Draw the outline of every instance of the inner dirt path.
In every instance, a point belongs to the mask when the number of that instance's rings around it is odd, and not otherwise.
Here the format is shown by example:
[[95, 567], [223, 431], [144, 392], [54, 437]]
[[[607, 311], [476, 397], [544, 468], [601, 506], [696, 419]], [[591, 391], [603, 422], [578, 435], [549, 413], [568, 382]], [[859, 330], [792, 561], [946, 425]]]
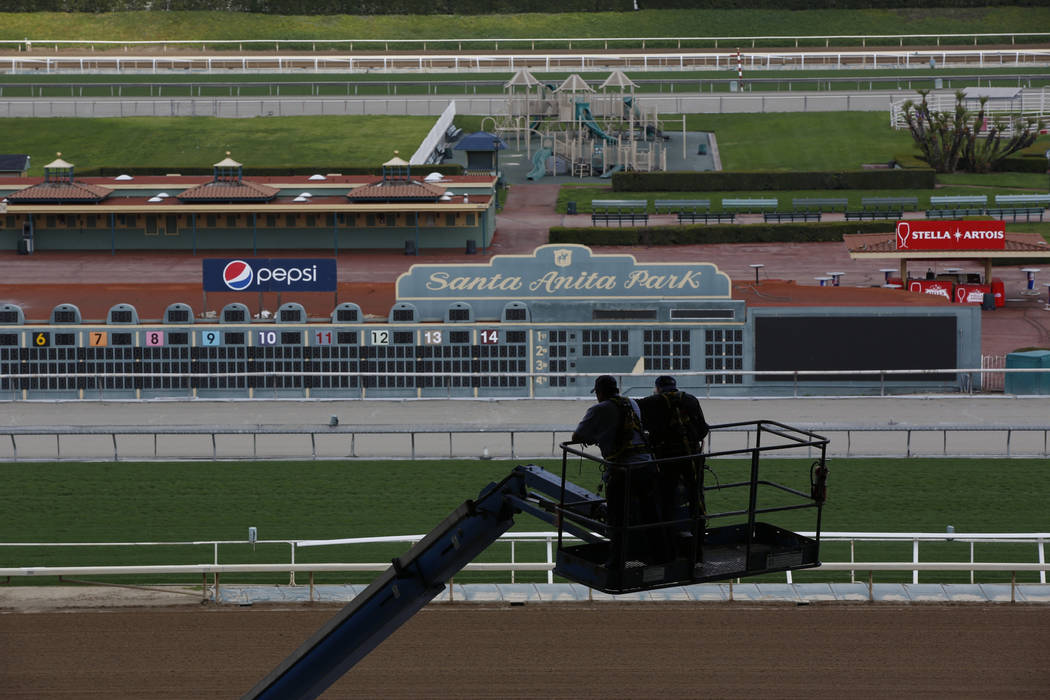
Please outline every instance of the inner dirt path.
[[492, 246], [493, 252], [504, 253], [529, 253], [537, 247], [547, 243], [548, 231], [551, 226], [562, 225], [564, 217], [554, 211], [560, 186], [556, 184], [530, 184], [510, 186], [503, 209], [498, 216], [497, 233]]
[[[694, 698], [698, 697], [799, 698], [1028, 698], [1044, 696], [1050, 681], [1045, 655], [1050, 643], [1050, 606], [813, 604], [808, 606], [727, 604], [632, 604], [605, 603], [510, 606], [432, 605], [424, 609], [332, 687], [327, 698]], [[178, 608], [0, 614], [0, 689], [7, 700], [83, 697], [173, 699], [241, 696], [335, 613], [337, 606], [214, 608], [192, 603]]]

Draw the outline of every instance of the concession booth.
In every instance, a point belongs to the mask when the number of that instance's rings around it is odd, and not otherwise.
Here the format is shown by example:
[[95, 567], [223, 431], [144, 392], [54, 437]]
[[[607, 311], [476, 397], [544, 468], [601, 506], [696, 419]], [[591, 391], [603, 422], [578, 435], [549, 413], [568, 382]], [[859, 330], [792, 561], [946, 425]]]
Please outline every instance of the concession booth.
[[[896, 268], [884, 268], [887, 286], [943, 297], [954, 303], [982, 305], [986, 308], [1002, 307], [1006, 300], [1006, 291], [1002, 279], [993, 276], [992, 267], [997, 260], [1005, 261], [1050, 259], [1050, 247], [1038, 233], [1007, 233], [1004, 222], [995, 220], [920, 220], [916, 221], [898, 221], [894, 234], [848, 234], [843, 237], [852, 259], [863, 260], [890, 260], [896, 263]], [[910, 274], [909, 263], [926, 270], [916, 275]]]

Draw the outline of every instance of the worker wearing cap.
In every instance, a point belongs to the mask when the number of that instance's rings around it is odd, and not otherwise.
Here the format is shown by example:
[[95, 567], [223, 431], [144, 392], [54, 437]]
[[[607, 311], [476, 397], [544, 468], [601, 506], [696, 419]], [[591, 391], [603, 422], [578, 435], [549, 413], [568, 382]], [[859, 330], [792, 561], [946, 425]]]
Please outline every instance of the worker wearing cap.
[[672, 530], [683, 534], [672, 538], [677, 542], [678, 555], [697, 556], [702, 537], [702, 525], [696, 525], [705, 514], [702, 491], [704, 462], [700, 454], [703, 441], [709, 430], [697, 397], [679, 390], [674, 376], [663, 375], [656, 378], [654, 393], [638, 401], [644, 428], [648, 433], [653, 453], [658, 461], [659, 476], [658, 485], [662, 513], [667, 520], [688, 520], [688, 527], [684, 522]]
[[603, 480], [607, 502], [607, 522], [610, 527], [611, 554], [608, 565], [614, 568], [621, 567], [625, 559], [661, 560], [665, 558], [662, 535], [656, 530], [645, 530], [624, 540], [616, 528], [660, 521], [656, 490], [657, 471], [653, 466], [631, 467], [651, 463], [652, 457], [642, 429], [640, 408], [634, 400], [620, 395], [616, 380], [612, 376], [603, 375], [596, 378], [592, 391], [597, 402], [589, 408], [572, 435], [572, 442], [597, 445], [605, 462]]

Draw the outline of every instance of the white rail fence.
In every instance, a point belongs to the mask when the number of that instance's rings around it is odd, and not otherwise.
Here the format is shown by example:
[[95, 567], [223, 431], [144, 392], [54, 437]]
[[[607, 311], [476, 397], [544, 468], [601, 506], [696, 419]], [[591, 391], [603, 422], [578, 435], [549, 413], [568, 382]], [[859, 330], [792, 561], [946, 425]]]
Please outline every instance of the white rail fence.
[[[328, 116], [351, 115], [440, 116], [449, 104], [449, 97], [394, 97], [380, 98], [311, 98], [293, 97], [271, 98], [133, 98], [0, 98], [0, 118], [44, 118], [67, 117], [94, 118], [206, 116], [222, 118], [242, 118], [266, 116]], [[895, 91], [857, 94], [836, 92], [780, 94], [750, 93], [695, 95], [681, 94], [644, 96], [648, 104], [663, 113], [744, 113], [763, 114], [797, 112], [852, 111], [884, 112], [899, 94]], [[502, 113], [506, 108], [506, 98], [497, 96], [456, 97], [458, 114], [485, 116]]]
[[[153, 585], [160, 585], [176, 576], [201, 576], [204, 600], [219, 600], [220, 576], [243, 576], [247, 574], [289, 573], [289, 585], [297, 585], [296, 574], [307, 574], [310, 600], [314, 600], [315, 574], [379, 573], [390, 567], [388, 562], [297, 563], [297, 552], [304, 548], [387, 544], [411, 546], [423, 539], [424, 534], [325, 540], [215, 540], [168, 542], [40, 543], [0, 543], [3, 559], [16, 558], [18, 549], [129, 548], [210, 548], [211, 561], [194, 564], [166, 565], [31, 566], [0, 567], [0, 576], [10, 583], [12, 579], [55, 577], [68, 581], [82, 582], [81, 577], [149, 576]], [[870, 595], [876, 572], [911, 572], [913, 584], [918, 584], [920, 572], [968, 572], [970, 583], [975, 583], [977, 572], [1010, 573], [1013, 588], [1018, 573], [1037, 572], [1039, 584], [1045, 584], [1047, 571], [1046, 546], [1050, 533], [954, 533], [826, 532], [821, 535], [822, 544], [836, 542], [849, 544], [849, 558], [842, 561], [824, 561], [816, 572], [849, 572], [849, 583], [857, 583], [858, 573], [868, 585]], [[546, 572], [546, 583], [553, 583], [557, 532], [513, 532], [502, 535], [495, 546], [508, 553], [505, 561], [470, 563], [463, 570], [469, 572], [508, 572], [509, 583], [515, 583], [518, 573]], [[238, 547], [239, 552], [256, 545], [274, 545], [288, 547], [290, 554], [287, 562], [249, 563], [220, 563], [220, 547]], [[911, 561], [884, 561], [858, 560], [855, 555], [859, 544], [888, 543], [911, 543]], [[1025, 561], [996, 561], [987, 557], [978, 562], [974, 549], [978, 545], [1024, 544], [1032, 546], [1032, 559]], [[920, 544], [945, 543], [967, 543], [969, 555], [966, 560], [944, 561], [942, 550], [938, 550], [936, 561], [920, 558]], [[794, 583], [791, 571], [786, 573], [786, 583]], [[532, 554], [521, 555], [522, 546], [530, 546], [525, 551]], [[814, 532], [801, 532], [803, 536], [814, 537]], [[533, 555], [538, 550], [543, 554], [539, 557]]]
[[963, 68], [1040, 67], [1050, 62], [1050, 49], [1037, 47], [1001, 49], [842, 50], [749, 51], [739, 57], [737, 51], [624, 51], [568, 53], [548, 52], [524, 53], [429, 53], [315, 54], [273, 53], [195, 55], [188, 53], [146, 55], [93, 53], [87, 55], [23, 53], [0, 56], [0, 73], [41, 75], [58, 74], [125, 73], [129, 74], [192, 73], [345, 73], [493, 73], [524, 69], [547, 72], [607, 72], [615, 68], [637, 72], [658, 71], [737, 70], [738, 61], [746, 71], [787, 71], [857, 69], [888, 70]]
[[[1009, 99], [989, 99], [984, 108], [989, 126], [999, 119], [1005, 120], [1017, 118], [1045, 120], [1050, 113], [1050, 91], [1044, 88], [1037, 90], [1018, 90], [1018, 97]], [[942, 113], [954, 113], [957, 104], [954, 91], [930, 93], [927, 97], [927, 104], [932, 111]], [[891, 107], [891, 127], [898, 130], [907, 129], [903, 106], [909, 101], [915, 104], [921, 103], [921, 97], [916, 94], [904, 99], [895, 100]], [[975, 112], [980, 108], [977, 98], [969, 98], [964, 102]], [[1012, 129], [1008, 129], [1003, 133], [1012, 133]]]
[[[0, 459], [15, 461], [80, 461], [84, 460], [141, 461], [219, 460], [452, 459], [561, 459], [560, 443], [570, 438], [574, 426], [530, 424], [330, 425], [257, 424], [253, 425], [70, 425], [0, 426]], [[822, 423], [797, 426], [832, 438], [827, 455], [834, 458], [992, 458], [1050, 458], [1050, 425], [986, 424], [887, 425]], [[753, 431], [744, 426], [714, 430], [704, 444], [708, 452], [751, 448], [755, 441]]]

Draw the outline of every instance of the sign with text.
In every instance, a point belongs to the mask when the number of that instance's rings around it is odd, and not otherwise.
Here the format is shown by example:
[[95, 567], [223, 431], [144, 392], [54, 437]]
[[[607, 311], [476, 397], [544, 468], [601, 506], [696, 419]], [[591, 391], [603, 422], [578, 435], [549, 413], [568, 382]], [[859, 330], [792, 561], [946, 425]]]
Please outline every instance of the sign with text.
[[699, 262], [641, 263], [629, 254], [595, 254], [587, 247], [575, 244], [541, 246], [531, 255], [500, 255], [483, 264], [414, 265], [396, 281], [398, 301], [434, 300], [469, 301], [482, 299], [519, 300], [536, 300], [689, 299], [730, 299], [730, 278], [713, 264]]
[[896, 229], [896, 247], [898, 251], [906, 250], [925, 251], [1004, 250], [1006, 237], [1005, 223], [1001, 221], [980, 221], [925, 220], [921, 221], [898, 221]]
[[337, 290], [336, 260], [332, 259], [284, 259], [250, 258], [242, 259], [208, 258], [203, 260], [203, 291], [247, 291], [251, 292], [312, 291], [323, 292]]

